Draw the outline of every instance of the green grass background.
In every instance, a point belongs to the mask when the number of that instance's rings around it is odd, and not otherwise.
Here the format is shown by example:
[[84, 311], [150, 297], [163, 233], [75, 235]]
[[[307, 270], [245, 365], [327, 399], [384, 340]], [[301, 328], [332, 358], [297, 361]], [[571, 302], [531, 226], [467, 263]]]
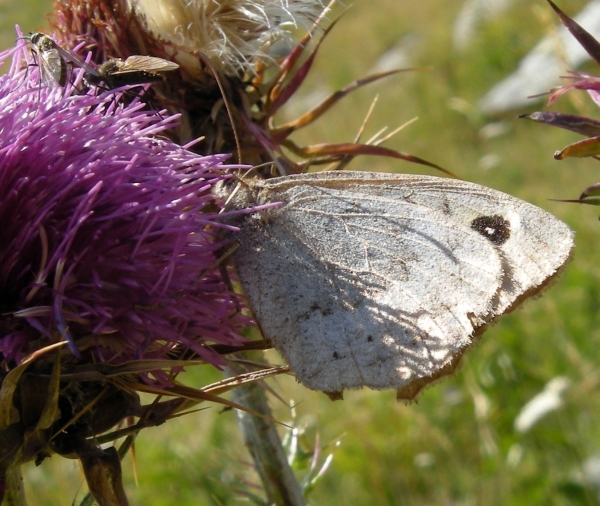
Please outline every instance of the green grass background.
[[[343, 402], [331, 403], [324, 395], [303, 389], [290, 378], [279, 378], [269, 383], [285, 402], [295, 405], [294, 413], [281, 401], [271, 398], [277, 419], [292, 423], [300, 430], [305, 449], [310, 449], [318, 435], [322, 460], [333, 451], [331, 466], [309, 495], [310, 505], [590, 505], [600, 503], [600, 485], [585, 480], [582, 469], [586, 460], [600, 457], [600, 313], [600, 251], [596, 246], [600, 231], [597, 208], [554, 202], [550, 198], [576, 198], [583, 189], [598, 180], [598, 165], [593, 159], [554, 161], [551, 153], [578, 138], [575, 134], [516, 119], [517, 111], [491, 119], [478, 114], [475, 103], [493, 84], [515, 70], [519, 60], [558, 21], [543, 0], [518, 1], [509, 11], [483, 24], [471, 47], [461, 53], [451, 48], [451, 28], [462, 2], [446, 0], [355, 0], [324, 44], [312, 73], [288, 114], [302, 110], [301, 99], [322, 88], [333, 90], [367, 74], [374, 61], [403, 35], [414, 34], [421, 40], [414, 64], [433, 68], [394, 77], [354, 93], [295, 139], [307, 143], [348, 141], [354, 137], [374, 96], [379, 95], [378, 105], [367, 128], [367, 137], [383, 126], [394, 128], [417, 116], [418, 120], [385, 144], [436, 162], [463, 178], [500, 190], [542, 206], [564, 220], [577, 232], [575, 257], [560, 279], [545, 294], [491, 327], [454, 377], [426, 391], [414, 405], [397, 404], [393, 392], [347, 392]], [[124, 464], [126, 486], [133, 506], [245, 504], [246, 500], [236, 489], [261, 493], [251, 485], [259, 483], [237, 429], [234, 412], [211, 408], [142, 432], [136, 444], [137, 487], [134, 482], [130, 456]], [[31, 465], [26, 468], [27, 495], [31, 505], [70, 505], [82, 486], [82, 476], [75, 462], [55, 457], [38, 468]], [[513, 424], [522, 407], [558, 375], [572, 380], [563, 407], [543, 418], [526, 434], [515, 432]], [[42, 27], [48, 3], [3, 1], [0, 7], [3, 48], [14, 43], [13, 23], [19, 22], [24, 32]], [[353, 161], [351, 169], [423, 173], [434, 173], [417, 166], [396, 161], [363, 158]], [[600, 112], [583, 94], [564, 97], [551, 109], [600, 117]], [[199, 386], [221, 379], [219, 373], [206, 368], [188, 372], [189, 383]], [[483, 126], [501, 120], [507, 132], [491, 139], [481, 136]], [[573, 15], [586, 2], [562, 0], [561, 7]], [[493, 168], [482, 168], [491, 154], [501, 162]], [[539, 102], [528, 111], [544, 107]]]

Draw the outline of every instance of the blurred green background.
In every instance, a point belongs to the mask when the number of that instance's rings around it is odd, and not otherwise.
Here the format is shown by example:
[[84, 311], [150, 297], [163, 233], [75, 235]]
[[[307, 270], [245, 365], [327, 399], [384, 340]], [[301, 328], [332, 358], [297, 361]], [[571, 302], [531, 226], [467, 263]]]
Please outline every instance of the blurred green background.
[[[394, 76], [351, 95], [295, 139], [307, 143], [348, 141], [354, 137], [375, 95], [380, 97], [364, 138], [386, 125], [392, 129], [418, 116], [417, 120], [385, 144], [438, 163], [463, 178], [501, 190], [541, 206], [563, 219], [577, 232], [575, 257], [562, 276], [544, 295], [492, 326], [464, 361], [456, 376], [424, 392], [417, 403], [408, 406], [396, 403], [393, 392], [346, 392], [344, 401], [332, 403], [324, 395], [303, 389], [290, 378], [279, 378], [269, 383], [285, 402], [296, 405], [293, 413], [283, 402], [271, 397], [277, 419], [299, 428], [304, 450], [310, 450], [318, 437], [322, 461], [333, 451], [333, 462], [308, 497], [310, 505], [591, 505], [600, 503], [600, 283], [600, 251], [595, 244], [600, 232], [599, 209], [548, 200], [573, 198], [599, 178], [595, 159], [553, 161], [552, 152], [579, 138], [574, 134], [515, 118], [517, 114], [545, 108], [541, 103], [491, 119], [478, 112], [476, 103], [492, 85], [515, 70], [520, 59], [559, 22], [543, 0], [522, 0], [480, 25], [470, 45], [462, 52], [451, 47], [452, 26], [464, 2], [456, 0], [355, 0], [324, 44], [310, 77], [286, 112], [288, 120], [307, 108], [315, 96], [339, 88], [371, 71], [375, 61], [399, 40], [414, 41], [411, 65], [432, 69]], [[259, 484], [236, 427], [235, 413], [213, 407], [143, 432], [136, 442], [136, 466], [128, 456], [125, 466], [127, 489], [133, 506], [246, 504], [247, 500], [238, 490], [260, 494], [251, 484]], [[26, 471], [27, 492], [30, 505], [69, 505], [81, 491], [83, 479], [76, 463], [55, 457], [38, 468], [31, 465]], [[24, 32], [42, 27], [50, 4], [26, 1], [0, 0], [2, 47], [10, 47], [15, 39], [13, 24], [18, 22]], [[516, 430], [513, 423], [525, 405], [552, 381], [566, 385], [557, 407], [524, 432]], [[365, 157], [352, 162], [350, 169], [434, 173], [417, 165]], [[552, 109], [600, 118], [600, 112], [583, 93], [564, 96]], [[220, 380], [220, 374], [207, 368], [188, 372], [189, 382], [197, 386]], [[572, 15], [586, 2], [565, 0], [559, 4]], [[591, 63], [585, 69], [600, 73]]]

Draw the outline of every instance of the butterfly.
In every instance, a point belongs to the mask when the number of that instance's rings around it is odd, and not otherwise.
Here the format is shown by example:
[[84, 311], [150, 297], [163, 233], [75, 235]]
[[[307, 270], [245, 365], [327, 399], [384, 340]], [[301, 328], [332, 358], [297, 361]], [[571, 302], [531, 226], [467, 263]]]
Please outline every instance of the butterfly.
[[463, 354], [492, 322], [544, 288], [558, 274], [571, 255], [574, 234], [564, 223], [540, 208], [498, 191], [465, 181], [418, 175], [332, 171], [241, 182], [230, 203], [239, 210], [275, 202], [280, 205], [236, 218], [238, 247], [232, 257], [253, 314], [265, 338], [283, 355], [299, 383], [339, 399], [345, 389], [396, 389], [398, 399], [413, 400], [425, 386], [455, 371]]

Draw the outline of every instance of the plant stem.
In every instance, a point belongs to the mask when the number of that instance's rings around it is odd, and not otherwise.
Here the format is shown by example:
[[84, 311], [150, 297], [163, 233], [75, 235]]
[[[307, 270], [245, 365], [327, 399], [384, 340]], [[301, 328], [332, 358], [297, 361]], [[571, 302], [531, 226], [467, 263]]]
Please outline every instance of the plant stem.
[[6, 506], [27, 506], [27, 503], [24, 490], [24, 484], [22, 474], [22, 470], [20, 465], [11, 465], [6, 472], [6, 490], [3, 503], [2, 504]]
[[[263, 487], [267, 497], [267, 504], [281, 506], [306, 506], [302, 491], [289, 465], [274, 422], [239, 410], [237, 412], [238, 421], [245, 443], [249, 450], [262, 481]], [[251, 410], [272, 418], [272, 414], [263, 388], [257, 383], [250, 383], [234, 389], [232, 393], [233, 401]]]

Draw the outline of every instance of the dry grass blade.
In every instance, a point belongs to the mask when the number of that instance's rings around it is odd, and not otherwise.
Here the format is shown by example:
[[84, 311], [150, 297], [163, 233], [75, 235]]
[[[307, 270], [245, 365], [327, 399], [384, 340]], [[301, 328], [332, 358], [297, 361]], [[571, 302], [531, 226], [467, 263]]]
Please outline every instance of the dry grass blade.
[[263, 380], [277, 375], [290, 373], [290, 369], [289, 366], [276, 366], [260, 371], [256, 371], [237, 375], [212, 384], [204, 387], [204, 391], [217, 394], [221, 394], [239, 386], [250, 383]]
[[[128, 435], [135, 434], [144, 428], [156, 425], [170, 419], [189, 413], [190, 409], [203, 402], [212, 402], [223, 405], [229, 408], [237, 409], [266, 420], [270, 422], [285, 425], [263, 414], [256, 412], [229, 400], [224, 399], [215, 393], [221, 394], [245, 384], [252, 383], [273, 376], [289, 372], [287, 365], [253, 373], [247, 373], [218, 382], [208, 386], [203, 389], [199, 389], [177, 384], [164, 390], [156, 389], [140, 383], [133, 383], [129, 386], [140, 392], [144, 392], [164, 396], [177, 397], [185, 402], [179, 403], [168, 402], [171, 408], [158, 418], [149, 416], [149, 410], [135, 425], [97, 437], [97, 441], [101, 444], [112, 441]], [[153, 405], [149, 407], [150, 411], [157, 406]]]

